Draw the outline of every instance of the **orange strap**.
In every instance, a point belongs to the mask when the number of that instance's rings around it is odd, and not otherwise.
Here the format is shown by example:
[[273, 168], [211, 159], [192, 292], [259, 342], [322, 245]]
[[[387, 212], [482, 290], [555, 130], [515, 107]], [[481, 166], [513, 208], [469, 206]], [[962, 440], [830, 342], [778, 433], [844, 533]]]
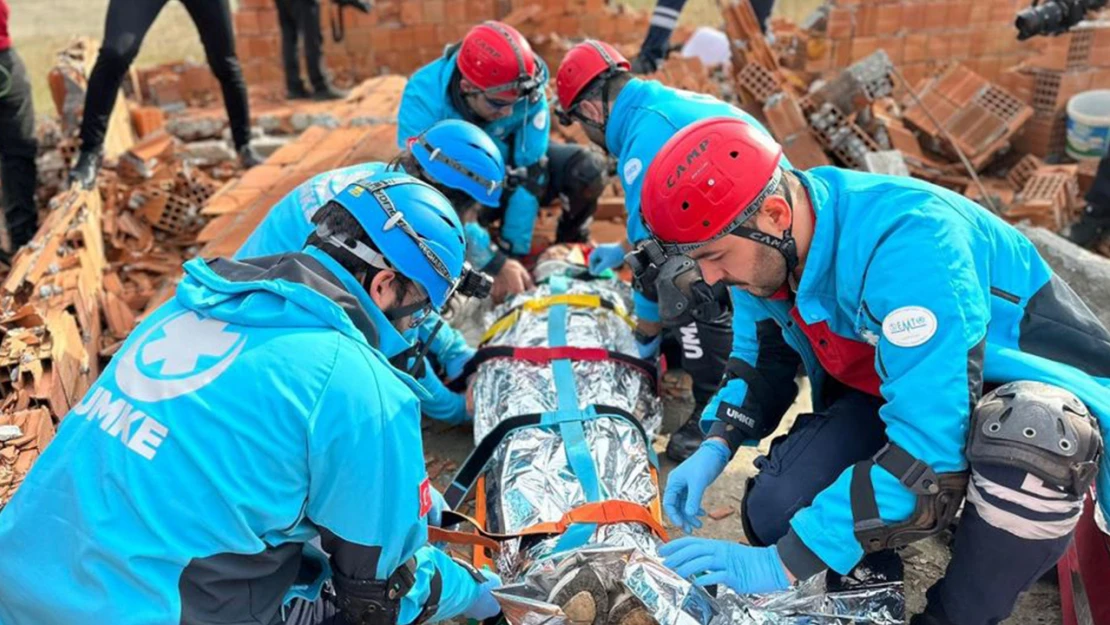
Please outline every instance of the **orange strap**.
[[617, 500], [610, 500], [602, 502], [589, 503], [566, 512], [559, 521], [540, 523], [511, 534], [498, 534], [485, 530], [478, 521], [456, 511], [444, 511], [443, 516], [444, 522], [451, 526], [464, 522], [473, 526], [476, 533], [462, 532], [429, 527], [429, 541], [469, 545], [490, 549], [495, 551], [499, 549], [498, 543], [524, 536], [547, 535], [562, 535], [572, 523], [594, 523], [600, 525], [606, 525], [629, 522], [638, 523], [647, 527], [663, 541], [667, 541], [668, 537], [662, 525], [655, 517], [650, 509], [632, 502]]
[[555, 534], [563, 534], [571, 523], [594, 523], [600, 525], [607, 525], [626, 522], [639, 523], [647, 527], [662, 540], [667, 541], [668, 537], [665, 530], [649, 509], [636, 503], [618, 500], [610, 500], [602, 502], [589, 503], [578, 507], [568, 512], [557, 522], [541, 523], [522, 530], [518, 535]]
[[428, 530], [428, 537], [430, 542], [437, 543], [444, 543], [460, 545], [467, 545], [489, 549], [493, 551], [499, 551], [500, 547], [499, 543], [493, 539], [478, 533], [472, 533], [459, 531], [447, 530], [429, 525]]

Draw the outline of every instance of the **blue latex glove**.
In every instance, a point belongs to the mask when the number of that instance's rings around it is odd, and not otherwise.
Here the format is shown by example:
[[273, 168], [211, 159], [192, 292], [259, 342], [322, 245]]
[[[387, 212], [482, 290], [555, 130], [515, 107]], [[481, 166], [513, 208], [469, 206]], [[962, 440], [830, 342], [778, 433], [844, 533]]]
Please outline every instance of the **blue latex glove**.
[[661, 346], [661, 334], [656, 336], [650, 341], [645, 343], [638, 340], [636, 341], [638, 350], [639, 357], [644, 360], [654, 361], [658, 359]]
[[705, 490], [723, 471], [730, 459], [730, 452], [728, 446], [720, 440], [711, 439], [703, 442], [695, 453], [670, 473], [665, 489], [663, 502], [666, 513], [671, 522], [687, 533], [702, 526], [699, 516], [706, 514], [700, 506]]
[[428, 514], [428, 524], [437, 527], [441, 527], [443, 511], [450, 509], [443, 496], [433, 485], [430, 489], [431, 493], [432, 507]]
[[485, 569], [479, 571], [486, 577], [486, 581], [481, 584], [478, 595], [463, 614], [467, 618], [474, 619], [480, 621], [495, 616], [501, 612], [500, 605], [493, 596], [491, 591], [501, 586], [501, 581], [498, 575]]
[[664, 558], [664, 564], [683, 577], [699, 576], [693, 580], [701, 587], [723, 583], [738, 593], [765, 593], [786, 590], [791, 586], [776, 547], [753, 547], [728, 541], [690, 537], [684, 537], [662, 546], [658, 551]]
[[607, 270], [619, 267], [623, 264], [625, 253], [623, 247], [619, 244], [610, 243], [599, 245], [592, 250], [589, 257], [589, 270], [592, 275], [596, 276], [601, 274]]

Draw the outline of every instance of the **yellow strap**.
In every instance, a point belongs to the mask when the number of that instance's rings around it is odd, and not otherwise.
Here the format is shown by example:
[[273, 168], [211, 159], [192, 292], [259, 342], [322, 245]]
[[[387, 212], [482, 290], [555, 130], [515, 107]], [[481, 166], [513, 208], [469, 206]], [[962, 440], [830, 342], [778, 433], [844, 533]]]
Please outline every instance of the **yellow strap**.
[[[556, 305], [566, 305], [579, 308], [603, 308], [601, 299], [598, 295], [584, 294], [561, 294], [528, 300], [522, 305], [514, 309], [493, 323], [480, 340], [483, 345], [517, 322], [522, 309], [532, 312], [541, 311]], [[635, 328], [635, 323], [620, 304], [614, 304], [613, 309], [605, 309], [614, 313], [631, 328]]]

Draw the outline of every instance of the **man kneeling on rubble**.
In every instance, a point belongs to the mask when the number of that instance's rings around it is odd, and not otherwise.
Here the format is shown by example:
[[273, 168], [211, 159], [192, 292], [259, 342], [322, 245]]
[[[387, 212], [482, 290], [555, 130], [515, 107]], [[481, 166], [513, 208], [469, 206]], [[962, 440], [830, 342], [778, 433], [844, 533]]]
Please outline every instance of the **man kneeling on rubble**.
[[[659, 262], [641, 268], [674, 277], [658, 284], [660, 308], [698, 306], [707, 284], [722, 282], [742, 288], [733, 305], [748, 323], [735, 325], [734, 348], [724, 385], [702, 415], [708, 438], [696, 453], [669, 475], [663, 505], [673, 522], [687, 531], [700, 526], [700, 499], [741, 445], [753, 445], [774, 431], [798, 392], [793, 379], [801, 362], [812, 384], [814, 413], [799, 416], [789, 434], [775, 440], [746, 489], [741, 515], [749, 545], [689, 536], [662, 547], [666, 565], [705, 584], [725, 583], [739, 592], [773, 592], [828, 568], [845, 575], [867, 553], [890, 549], [941, 531], [952, 522], [967, 491], [947, 574], [928, 592], [928, 605], [917, 624], [994, 624], [1008, 617], [1019, 595], [1058, 561], [1071, 538], [1103, 452], [1098, 423], [1110, 426], [1110, 334], [1018, 231], [958, 194], [921, 181], [823, 167], [804, 172], [781, 168], [781, 147], [744, 121], [717, 117], [691, 125], [669, 140], [653, 161], [644, 184], [642, 210]], [[1110, 489], [1110, 471], [1103, 467], [1099, 485]]]
[[[590, 39], [569, 50], [555, 75], [561, 124], [579, 123], [591, 141], [617, 158], [625, 196], [627, 240], [633, 245], [650, 237], [640, 216], [642, 186], [647, 169], [668, 138], [687, 125], [703, 118], [724, 116], [737, 117], [766, 132], [753, 117], [735, 107], [710, 96], [667, 87], [658, 82], [634, 78], [629, 71], [631, 64], [610, 44]], [[701, 412], [715, 393], [726, 367], [732, 335], [729, 296], [724, 284], [716, 285], [722, 304], [710, 315], [700, 315], [672, 325], [673, 319], [661, 319], [653, 288], [635, 282], [634, 301], [637, 322], [636, 336], [640, 358], [657, 361], [661, 351], [663, 322], [667, 322], [667, 337], [682, 345], [680, 367], [692, 376], [694, 409], [688, 421], [670, 436], [665, 452], [673, 461], [682, 462], [694, 453], [704, 438], [699, 425]], [[589, 255], [590, 269], [594, 274], [621, 266], [628, 246], [614, 243], [598, 245]]]
[[408, 140], [442, 119], [463, 119], [480, 127], [500, 149], [507, 166], [506, 192], [498, 206], [483, 210], [479, 219], [484, 226], [500, 221], [497, 251], [476, 267], [495, 277], [494, 291], [495, 297], [507, 280], [520, 281], [527, 272], [517, 260], [533, 253], [533, 233], [540, 207], [561, 197], [566, 199], [556, 230], [556, 243], [588, 242], [590, 224], [607, 181], [607, 162], [604, 156], [583, 146], [568, 144], [549, 144], [550, 122], [549, 107], [545, 92], [549, 70], [520, 32], [502, 22], [488, 21], [473, 27], [459, 44], [449, 46], [441, 57], [415, 72], [405, 87], [398, 116], [398, 141], [403, 148]]
[[[418, 413], [419, 384], [392, 362], [410, 346], [399, 332], [414, 326], [469, 284], [462, 227], [449, 202], [430, 186], [402, 173], [387, 172], [353, 183], [313, 216], [316, 228], [302, 252], [244, 260], [189, 260], [175, 297], [139, 325], [78, 406], [74, 408], [0, 519], [0, 623], [280, 623], [284, 604], [299, 596], [314, 600], [330, 572], [339, 608], [348, 623], [393, 625], [448, 619], [460, 613], [481, 620], [499, 612], [490, 592], [500, 581], [427, 545], [427, 516], [436, 509], [424, 465]], [[330, 560], [308, 543], [318, 537]]]
[[[491, 140], [477, 127], [459, 120], [445, 120], [434, 125], [417, 137], [390, 163], [369, 162], [319, 174], [294, 189], [276, 204], [235, 255], [236, 260], [298, 251], [314, 228], [312, 219], [316, 212], [353, 182], [384, 171], [401, 171], [430, 184], [447, 197], [462, 220], [467, 237], [467, 260], [475, 266], [491, 253], [489, 238], [471, 218], [473, 205], [496, 206], [501, 197], [504, 166], [500, 153]], [[404, 335], [413, 345], [414, 358], [426, 352], [430, 359], [419, 358], [413, 371], [431, 398], [420, 405], [422, 413], [431, 418], [451, 424], [459, 424], [471, 420], [464, 395], [448, 390], [437, 375], [437, 370], [449, 381], [459, 377], [475, 351], [458, 332], [445, 323], [436, 312], [417, 327], [405, 331]], [[511, 289], [518, 293], [533, 286], [529, 275], [524, 272], [522, 282]]]

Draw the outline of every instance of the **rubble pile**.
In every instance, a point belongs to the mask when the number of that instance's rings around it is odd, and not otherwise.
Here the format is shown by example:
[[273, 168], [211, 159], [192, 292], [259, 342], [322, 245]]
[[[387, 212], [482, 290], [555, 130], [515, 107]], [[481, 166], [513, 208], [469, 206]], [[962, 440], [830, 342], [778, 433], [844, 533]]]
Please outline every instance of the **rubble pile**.
[[773, 45], [762, 36], [749, 3], [745, 0], [723, 6], [726, 30], [733, 44], [731, 73], [740, 105], [764, 119], [795, 167], [806, 168], [830, 164], [891, 175], [914, 175], [966, 195], [1013, 222], [1025, 221], [1058, 231], [1073, 223], [1084, 206], [1081, 197], [1093, 178], [1095, 161], [1069, 165], [1045, 164], [1063, 160], [1065, 106], [1070, 97], [1097, 84], [1110, 85], [1110, 19], [1089, 23], [1061, 37], [1019, 42], [1010, 33], [1017, 6], [1013, 2], [959, 3], [875, 0], [829, 2], [799, 26], [777, 20]]
[[[368, 15], [352, 10], [340, 11], [331, 6], [321, 12], [321, 24], [325, 37], [324, 55], [329, 69], [341, 84], [352, 84], [369, 77], [390, 73], [408, 74], [441, 55], [446, 45], [459, 41], [474, 24], [493, 19], [501, 20], [517, 28], [527, 37], [553, 72], [561, 58], [559, 39], [593, 37], [616, 43], [639, 43], [648, 27], [648, 15], [600, 0], [381, 0]], [[248, 84], [281, 87], [284, 83], [280, 60], [280, 34], [275, 6], [271, 0], [242, 0], [235, 15], [238, 51]]]

